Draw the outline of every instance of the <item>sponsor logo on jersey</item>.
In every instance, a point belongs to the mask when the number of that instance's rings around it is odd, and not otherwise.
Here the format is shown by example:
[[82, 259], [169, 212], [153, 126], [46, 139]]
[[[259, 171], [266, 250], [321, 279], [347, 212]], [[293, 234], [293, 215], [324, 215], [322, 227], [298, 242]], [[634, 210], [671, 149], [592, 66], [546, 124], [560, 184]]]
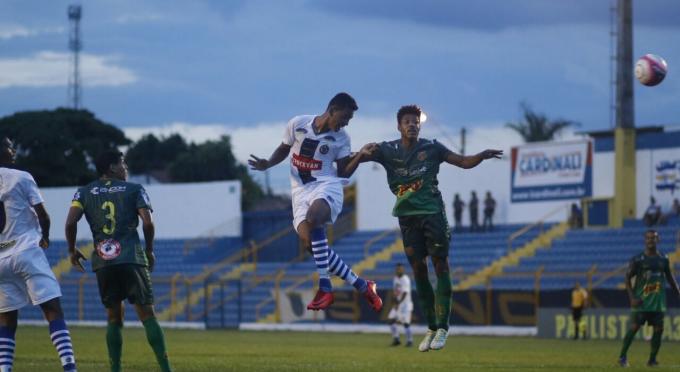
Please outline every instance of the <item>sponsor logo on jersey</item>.
[[329, 146], [324, 144], [319, 149], [319, 151], [320, 153], [325, 155], [326, 154], [329, 152]]
[[301, 156], [297, 154], [293, 154], [292, 161], [292, 165], [300, 171], [316, 171], [322, 169], [322, 161], [314, 159], [309, 157]]
[[76, 192], [73, 197], [73, 201], [77, 201], [79, 200], [81, 195], [80, 192], [81, 191], [76, 191]]
[[424, 161], [427, 157], [427, 153], [424, 151], [422, 151], [417, 154], [417, 159], [420, 161]]
[[328, 136], [324, 136], [323, 139], [326, 140], [333, 142], [336, 142], [336, 138], [330, 135], [326, 135]]
[[397, 197], [401, 197], [407, 193], [410, 192], [415, 192], [421, 189], [422, 185], [422, 180], [415, 181], [415, 182], [403, 185], [399, 185], [398, 188], [397, 193]]
[[148, 195], [145, 190], [145, 189], [142, 188], [140, 192], [141, 192], [141, 195], [144, 201], [147, 205], [150, 205], [150, 199]]
[[121, 246], [119, 242], [113, 239], [108, 239], [102, 241], [98, 243], [96, 248], [98, 254], [102, 259], [107, 260], [112, 260], [119, 256], [121, 252]]
[[295, 133], [296, 132], [302, 133], [305, 134], [309, 132], [304, 128], [299, 128], [295, 129]]
[[112, 193], [123, 192], [126, 190], [126, 186], [114, 186], [109, 188], [105, 187], [94, 187], [90, 190], [91, 194], [95, 195], [107, 193]]

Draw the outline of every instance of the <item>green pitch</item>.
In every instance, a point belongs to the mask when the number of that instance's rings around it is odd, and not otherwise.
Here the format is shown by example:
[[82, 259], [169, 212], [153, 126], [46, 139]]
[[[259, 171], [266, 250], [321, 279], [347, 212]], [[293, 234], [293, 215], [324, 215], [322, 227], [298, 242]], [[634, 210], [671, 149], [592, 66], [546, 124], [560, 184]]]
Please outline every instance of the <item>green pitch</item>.
[[[559, 370], [619, 370], [615, 365], [620, 346], [620, 342], [602, 341], [541, 340], [530, 338], [450, 337], [446, 349], [436, 352], [419, 353], [416, 348], [386, 346], [391, 342], [389, 334], [348, 334], [334, 333], [209, 331], [165, 330], [170, 358], [175, 371], [344, 371], [410, 371], [415, 370], [440, 371]], [[17, 335], [15, 372], [42, 371], [61, 371], [54, 349], [50, 343], [46, 327], [20, 326]], [[107, 371], [108, 365], [103, 328], [72, 327], [71, 331], [80, 371]], [[124, 329], [123, 367], [125, 371], [157, 371], [155, 360], [142, 329]], [[677, 370], [680, 366], [680, 356], [677, 343], [664, 343], [658, 357], [662, 367], [656, 370]], [[629, 354], [632, 370], [649, 370], [645, 366], [650, 344], [636, 339]]]

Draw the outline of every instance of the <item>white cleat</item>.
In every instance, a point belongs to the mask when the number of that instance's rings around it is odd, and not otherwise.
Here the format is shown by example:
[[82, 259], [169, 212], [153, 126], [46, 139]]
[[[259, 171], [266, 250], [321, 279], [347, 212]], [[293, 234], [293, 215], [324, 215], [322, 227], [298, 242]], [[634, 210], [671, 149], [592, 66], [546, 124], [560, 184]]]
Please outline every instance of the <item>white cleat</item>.
[[429, 346], [430, 349], [435, 350], [439, 350], [443, 348], [445, 346], [448, 335], [448, 330], [444, 329], [438, 329], [436, 333]]
[[426, 333], [425, 337], [421, 342], [418, 347], [419, 352], [426, 352], [430, 349], [430, 345], [435, 335], [435, 331], [428, 329]]

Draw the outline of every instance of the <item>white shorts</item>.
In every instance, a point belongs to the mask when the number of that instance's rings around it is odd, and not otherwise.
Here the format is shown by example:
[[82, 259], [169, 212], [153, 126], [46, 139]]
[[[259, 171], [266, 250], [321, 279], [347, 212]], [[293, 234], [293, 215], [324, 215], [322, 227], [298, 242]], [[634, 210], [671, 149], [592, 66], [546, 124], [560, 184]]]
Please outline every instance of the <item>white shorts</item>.
[[341, 211], [343, 206], [343, 188], [341, 182], [337, 180], [329, 180], [327, 181], [320, 181], [314, 182], [301, 186], [292, 189], [292, 204], [294, 220], [293, 221], [294, 228], [297, 230], [298, 225], [306, 219], [307, 212], [312, 203], [318, 199], [322, 199], [326, 201], [330, 207], [331, 213], [331, 219], [330, 223], [334, 223]]
[[399, 323], [404, 324], [410, 324], [411, 322], [412, 312], [413, 308], [412, 304], [405, 303], [400, 305], [396, 308], [392, 308], [388, 315], [388, 320], [395, 320]]
[[41, 247], [33, 247], [0, 259], [0, 313], [17, 310], [29, 304], [29, 300], [35, 306], [61, 296], [60, 287]]

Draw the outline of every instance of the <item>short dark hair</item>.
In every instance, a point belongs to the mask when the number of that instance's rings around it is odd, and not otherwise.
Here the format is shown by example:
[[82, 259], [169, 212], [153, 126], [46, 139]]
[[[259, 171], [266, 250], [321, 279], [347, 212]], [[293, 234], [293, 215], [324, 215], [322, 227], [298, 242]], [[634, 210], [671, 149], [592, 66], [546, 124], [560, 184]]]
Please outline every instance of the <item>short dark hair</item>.
[[330, 100], [328, 104], [327, 109], [334, 107], [342, 110], [346, 109], [350, 109], [353, 111], [357, 111], [358, 109], [357, 103], [353, 97], [347, 93], [343, 92], [337, 94]]
[[403, 267], [403, 264], [402, 263], [398, 263], [397, 262], [396, 267]]
[[117, 150], [107, 150], [98, 156], [95, 160], [95, 164], [97, 172], [101, 176], [105, 175], [109, 170], [112, 165], [118, 164], [123, 156], [123, 153]]
[[407, 114], [411, 114], [415, 115], [420, 119], [422, 112], [421, 108], [419, 106], [415, 105], [405, 105], [400, 108], [397, 114], [398, 123], [400, 123], [402, 118]]

